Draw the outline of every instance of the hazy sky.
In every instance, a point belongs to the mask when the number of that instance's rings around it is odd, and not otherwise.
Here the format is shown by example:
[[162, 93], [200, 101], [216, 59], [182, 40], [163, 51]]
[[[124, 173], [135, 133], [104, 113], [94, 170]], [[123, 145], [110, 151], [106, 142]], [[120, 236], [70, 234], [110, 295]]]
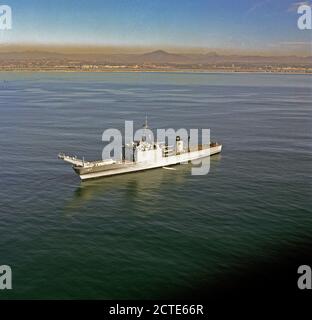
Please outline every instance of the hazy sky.
[[311, 30], [303, 31], [297, 30], [297, 21], [296, 2], [291, 0], [180, 0], [55, 0], [51, 1], [35, 0], [2, 0], [2, 4], [10, 5], [13, 12], [13, 29], [9, 31], [0, 31], [0, 38], [1, 44], [41, 43], [48, 44], [84, 44], [118, 46], [134, 46], [152, 47], [164, 49], [174, 47], [192, 48], [190, 47], [231, 49], [261, 51], [308, 52], [312, 34]]

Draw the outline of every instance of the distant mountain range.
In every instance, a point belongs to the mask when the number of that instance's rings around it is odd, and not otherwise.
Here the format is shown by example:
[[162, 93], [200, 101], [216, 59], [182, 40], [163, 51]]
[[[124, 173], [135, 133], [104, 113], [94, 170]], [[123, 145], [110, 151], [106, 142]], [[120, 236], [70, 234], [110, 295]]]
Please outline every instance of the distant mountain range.
[[81, 61], [82, 63], [117, 64], [135, 64], [142, 65], [146, 64], [167, 65], [195, 65], [228, 64], [232, 63], [245, 64], [305, 64], [312, 65], [312, 56], [303, 57], [293, 56], [273, 56], [239, 55], [224, 55], [214, 52], [210, 52], [203, 54], [183, 54], [171, 53], [161, 50], [157, 50], [143, 54], [124, 54], [76, 53], [63, 53], [39, 51], [11, 52], [0, 52], [0, 62], [2, 65], [5, 61], [32, 60], [41, 60], [58, 61], [62, 60], [67, 61]]

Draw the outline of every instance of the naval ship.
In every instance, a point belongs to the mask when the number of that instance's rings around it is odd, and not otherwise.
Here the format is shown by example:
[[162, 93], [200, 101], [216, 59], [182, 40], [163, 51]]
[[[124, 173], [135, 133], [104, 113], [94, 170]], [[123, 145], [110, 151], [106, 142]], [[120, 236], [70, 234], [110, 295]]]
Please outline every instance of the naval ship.
[[[196, 146], [190, 146], [188, 140], [188, 145], [186, 148], [183, 141], [180, 136], [176, 136], [175, 146], [169, 146], [165, 143], [153, 142], [148, 142], [143, 135], [140, 141], [133, 141], [123, 146], [122, 159], [120, 160], [110, 159], [95, 161], [87, 161], [79, 159], [75, 156], [69, 156], [63, 153], [58, 154], [58, 158], [72, 164], [72, 167], [76, 174], [78, 174], [81, 180], [85, 180], [122, 174], [157, 168], [167, 168], [170, 166], [210, 156], [221, 152], [222, 145], [216, 142], [212, 142], [209, 144], [200, 144]], [[147, 122], [144, 127], [147, 128]]]

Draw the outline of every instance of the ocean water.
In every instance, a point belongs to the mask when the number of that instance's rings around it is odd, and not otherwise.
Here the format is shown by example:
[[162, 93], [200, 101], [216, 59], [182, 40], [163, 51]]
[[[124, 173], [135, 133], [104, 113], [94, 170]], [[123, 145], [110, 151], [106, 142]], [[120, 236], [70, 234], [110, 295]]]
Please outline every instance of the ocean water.
[[[204, 283], [208, 286], [230, 272], [238, 272], [249, 263], [273, 261], [280, 253], [295, 248], [298, 242], [310, 243], [312, 226], [311, 199], [311, 122], [312, 110], [311, 75], [247, 74], [137, 73], [0, 73], [0, 264], [10, 265], [13, 272], [13, 291], [0, 291], [0, 298], [46, 298], [50, 299], [89, 298], [120, 299], [143, 298], [169, 298], [180, 292], [189, 292]], [[153, 128], [210, 128], [212, 138], [223, 144], [222, 154], [212, 157], [210, 172], [204, 176], [191, 176], [191, 165], [178, 165], [175, 171], [160, 169], [85, 182], [81, 183], [70, 167], [56, 158], [61, 151], [90, 159], [100, 159], [104, 144], [101, 139], [104, 130], [111, 127], [122, 128], [125, 120], [134, 120], [137, 128], [143, 124], [146, 112]]]

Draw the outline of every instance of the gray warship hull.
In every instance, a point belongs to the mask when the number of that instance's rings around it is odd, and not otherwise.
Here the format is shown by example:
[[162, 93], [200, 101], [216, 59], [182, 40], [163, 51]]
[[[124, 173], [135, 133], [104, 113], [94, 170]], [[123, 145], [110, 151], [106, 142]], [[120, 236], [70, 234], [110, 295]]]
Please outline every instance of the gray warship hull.
[[198, 150], [186, 152], [162, 158], [155, 161], [140, 162], [138, 163], [125, 160], [108, 163], [104, 161], [85, 162], [81, 160], [76, 159], [76, 163], [72, 162], [74, 171], [78, 174], [81, 180], [87, 180], [116, 175], [141, 171], [163, 167], [169, 166], [181, 163], [185, 163], [190, 161], [208, 157], [212, 155], [220, 153], [222, 149], [222, 145], [217, 145], [205, 147], [199, 146]]

